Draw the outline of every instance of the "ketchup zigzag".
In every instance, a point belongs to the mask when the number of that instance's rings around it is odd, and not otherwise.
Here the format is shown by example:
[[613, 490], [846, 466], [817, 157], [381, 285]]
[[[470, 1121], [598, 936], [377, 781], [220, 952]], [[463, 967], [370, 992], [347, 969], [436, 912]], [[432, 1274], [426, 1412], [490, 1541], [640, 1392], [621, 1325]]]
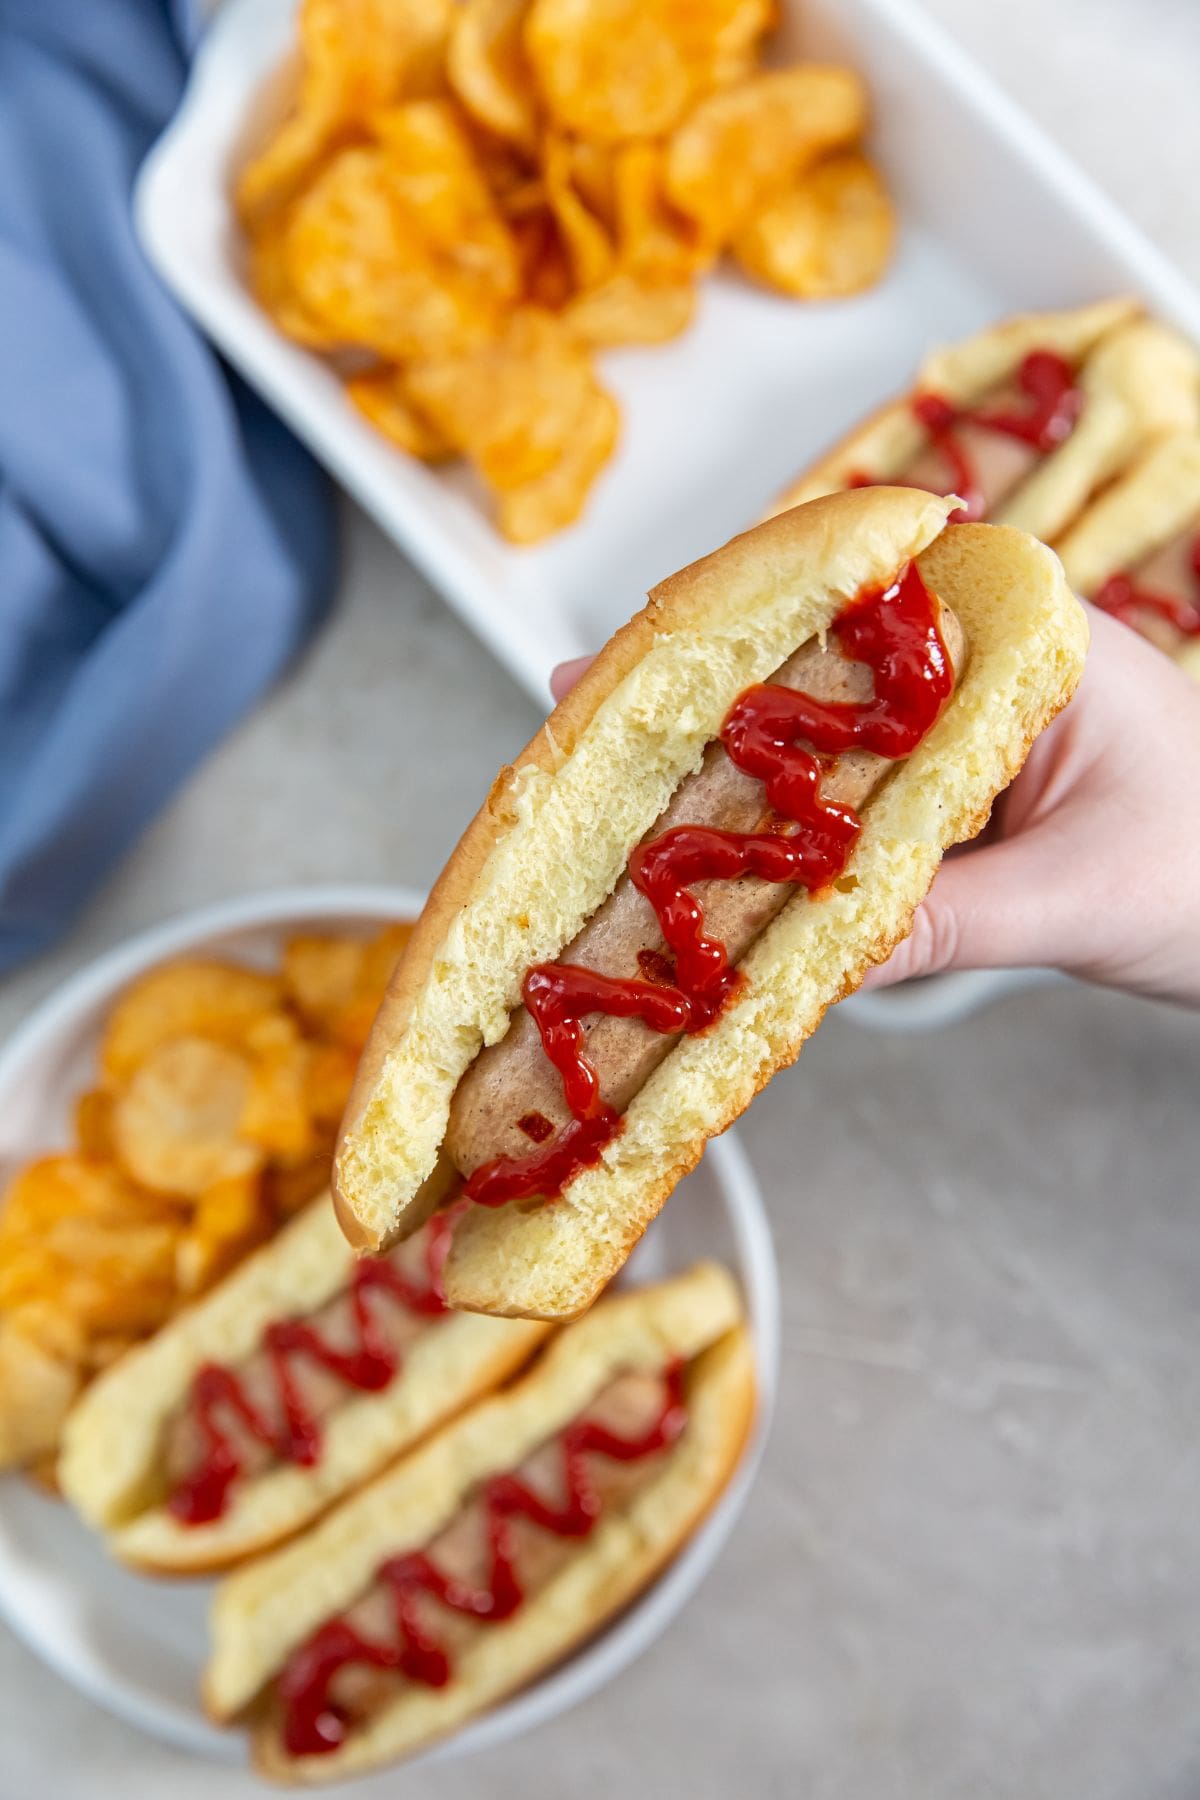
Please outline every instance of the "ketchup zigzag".
[[590, 1453], [623, 1462], [635, 1462], [674, 1445], [687, 1425], [683, 1362], [674, 1360], [664, 1371], [664, 1397], [657, 1416], [640, 1436], [625, 1437], [586, 1417], [569, 1426], [560, 1437], [564, 1501], [557, 1506], [512, 1473], [496, 1474], [483, 1485], [482, 1497], [490, 1567], [487, 1582], [475, 1588], [446, 1573], [429, 1553], [420, 1550], [383, 1562], [375, 1577], [390, 1590], [394, 1606], [395, 1638], [369, 1638], [340, 1616], [328, 1621], [292, 1653], [278, 1680], [284, 1747], [293, 1757], [326, 1754], [344, 1742], [349, 1727], [345, 1712], [331, 1699], [331, 1686], [339, 1671], [352, 1665], [392, 1671], [423, 1685], [442, 1689], [454, 1676], [451, 1655], [421, 1628], [415, 1603], [419, 1594], [431, 1595], [445, 1607], [484, 1624], [499, 1624], [519, 1611], [525, 1597], [515, 1562], [509, 1520], [520, 1516], [556, 1536], [582, 1539], [591, 1534], [603, 1510], [583, 1458]]
[[740, 834], [701, 826], [679, 826], [634, 849], [628, 863], [630, 878], [653, 908], [673, 960], [673, 979], [663, 982], [610, 976], [575, 965], [542, 962], [526, 972], [522, 999], [538, 1027], [545, 1053], [559, 1073], [572, 1119], [549, 1144], [525, 1156], [495, 1158], [476, 1169], [465, 1186], [466, 1199], [490, 1206], [532, 1196], [556, 1197], [583, 1168], [593, 1165], [620, 1128], [620, 1114], [603, 1099], [596, 1069], [587, 1057], [582, 1020], [590, 1014], [641, 1018], [650, 1029], [667, 1034], [699, 1032], [713, 1023], [741, 980], [721, 941], [705, 932], [703, 908], [691, 890], [698, 881], [750, 875], [820, 891], [841, 876], [861, 828], [853, 809], [822, 799], [820, 757], [860, 747], [892, 760], [909, 755], [929, 732], [953, 688], [953, 671], [938, 629], [935, 603], [913, 562], [893, 586], [861, 594], [829, 628], [847, 659], [866, 664], [874, 674], [874, 696], [862, 703], [825, 702], [774, 683], [757, 684], [738, 697], [721, 727], [721, 742], [737, 768], [761, 781], [783, 830]]
[[401, 1368], [401, 1355], [380, 1330], [371, 1303], [372, 1292], [385, 1292], [418, 1315], [437, 1318], [447, 1311], [440, 1278], [452, 1235], [451, 1216], [442, 1213], [429, 1222], [425, 1280], [411, 1278], [386, 1260], [364, 1260], [354, 1263], [349, 1282], [356, 1341], [349, 1350], [338, 1350], [305, 1318], [282, 1320], [269, 1325], [262, 1338], [278, 1397], [281, 1422], [276, 1423], [254, 1404], [240, 1375], [225, 1364], [207, 1363], [195, 1375], [188, 1401], [204, 1444], [198, 1463], [170, 1494], [167, 1508], [182, 1524], [195, 1525], [213, 1522], [226, 1512], [232, 1487], [242, 1473], [243, 1461], [221, 1417], [235, 1414], [253, 1437], [270, 1448], [279, 1459], [305, 1467], [316, 1466], [323, 1450], [322, 1424], [307, 1404], [296, 1377], [295, 1364], [306, 1359], [324, 1366], [346, 1385], [368, 1393], [386, 1390]]

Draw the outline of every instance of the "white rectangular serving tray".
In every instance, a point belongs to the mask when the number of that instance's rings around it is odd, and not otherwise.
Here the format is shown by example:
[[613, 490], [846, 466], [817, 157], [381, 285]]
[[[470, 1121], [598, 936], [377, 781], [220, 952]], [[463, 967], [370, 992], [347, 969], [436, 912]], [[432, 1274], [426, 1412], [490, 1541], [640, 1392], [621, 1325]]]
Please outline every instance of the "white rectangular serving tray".
[[[901, 227], [897, 260], [881, 286], [854, 300], [809, 306], [767, 293], [726, 270], [705, 282], [695, 326], [675, 344], [609, 353], [602, 370], [621, 401], [625, 421], [618, 453], [594, 489], [581, 523], [536, 548], [514, 548], [498, 537], [468, 474], [427, 469], [392, 448], [355, 413], [330, 370], [277, 332], [242, 285], [237, 231], [227, 196], [247, 117], [293, 41], [294, 0], [224, 0], [200, 49], [184, 103], [143, 169], [135, 198], [139, 229], [152, 262], [214, 342], [423, 572], [541, 705], [554, 663], [596, 647], [637, 608], [648, 586], [744, 528], [793, 475], [864, 413], [907, 384], [924, 351], [1016, 310], [1072, 305], [1116, 292], [1132, 293], [1200, 340], [1200, 296], [1073, 165], [909, 0], [808, 0], [784, 5], [778, 58], [848, 59], [866, 75], [875, 103], [872, 143], [897, 200]], [[945, 979], [896, 995], [860, 996], [852, 1005], [883, 1023], [937, 1024], [1013, 984], [1002, 975]]]

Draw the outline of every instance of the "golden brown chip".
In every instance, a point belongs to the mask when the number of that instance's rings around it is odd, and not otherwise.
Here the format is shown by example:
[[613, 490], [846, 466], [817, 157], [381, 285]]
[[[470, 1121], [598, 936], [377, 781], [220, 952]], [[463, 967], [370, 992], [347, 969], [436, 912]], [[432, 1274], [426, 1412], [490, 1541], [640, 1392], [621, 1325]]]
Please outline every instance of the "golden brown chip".
[[313, 1046], [306, 1075], [305, 1098], [310, 1117], [321, 1126], [336, 1126], [344, 1112], [357, 1067], [357, 1057], [353, 1048], [338, 1042]]
[[30, 1335], [19, 1318], [0, 1318], [0, 1469], [15, 1467], [47, 1454], [56, 1445], [61, 1424], [80, 1386], [80, 1370], [75, 1362], [58, 1358]]
[[669, 284], [688, 279], [712, 262], [715, 251], [702, 238], [698, 226], [670, 204], [665, 185], [665, 152], [660, 144], [640, 143], [624, 146], [614, 157], [613, 184], [620, 268], [652, 283]]
[[241, 1041], [250, 1025], [278, 1009], [283, 995], [279, 977], [234, 964], [196, 960], [163, 965], [140, 978], [120, 997], [111, 1013], [101, 1041], [100, 1058], [105, 1077], [112, 1084], [123, 1083], [162, 1042], [182, 1036], [202, 1036], [233, 1045]]
[[452, 444], [469, 457], [492, 488], [505, 491], [529, 482], [551, 469], [570, 441], [577, 421], [598, 389], [587, 353], [552, 314], [526, 307], [513, 313], [500, 339], [469, 355], [413, 362], [409, 370], [410, 388], [417, 402]]
[[347, 396], [376, 429], [405, 452], [426, 462], [441, 462], [453, 455], [453, 449], [409, 397], [403, 370], [395, 366], [385, 366], [352, 378], [346, 384]]
[[362, 973], [366, 945], [362, 940], [327, 934], [296, 934], [286, 941], [283, 953], [283, 977], [290, 1000], [312, 1026], [323, 1030], [328, 1028], [339, 1011], [354, 999]]
[[109, 1158], [113, 1155], [112, 1121], [112, 1094], [104, 1089], [94, 1089], [81, 1094], [76, 1100], [74, 1112], [75, 1135], [80, 1152], [86, 1157]]
[[142, 1186], [170, 1194], [198, 1196], [218, 1182], [250, 1173], [260, 1168], [264, 1153], [241, 1135], [241, 1124], [251, 1087], [252, 1068], [245, 1055], [207, 1038], [186, 1036], [163, 1042], [141, 1063], [114, 1108], [114, 1138], [122, 1166]]
[[522, 270], [522, 295], [529, 305], [548, 311], [559, 311], [574, 292], [574, 277], [562, 236], [554, 216], [544, 207], [514, 221], [513, 229]]
[[451, 0], [302, 0], [297, 21], [302, 66], [299, 90], [291, 113], [240, 175], [235, 194], [239, 215], [246, 226], [259, 227], [269, 212], [292, 199], [328, 151], [341, 142], [354, 124], [400, 99], [436, 93], [453, 10]]
[[650, 344], [670, 340], [686, 330], [694, 315], [696, 300], [695, 286], [687, 282], [654, 285], [629, 274], [618, 274], [606, 283], [574, 298], [564, 310], [564, 320], [586, 343], [597, 348], [634, 344]]
[[743, 64], [771, 20], [772, 0], [533, 0], [525, 30], [525, 47], [547, 109], [562, 128], [606, 143], [650, 137], [673, 130], [691, 105]]
[[179, 1241], [176, 1251], [176, 1282], [181, 1293], [194, 1295], [210, 1285], [270, 1234], [272, 1219], [258, 1175], [252, 1174], [222, 1180], [199, 1196], [191, 1226]]
[[567, 139], [550, 133], [543, 144], [542, 166], [547, 198], [566, 250], [575, 286], [581, 288], [593, 287], [604, 281], [612, 271], [615, 258], [614, 245], [605, 227], [586, 205], [574, 183], [573, 147]]
[[864, 83], [852, 69], [835, 66], [801, 65], [793, 68], [761, 72], [704, 100], [674, 133], [667, 151], [666, 189], [675, 206], [698, 222], [710, 243], [724, 244], [774, 190], [781, 189], [820, 157], [860, 139], [866, 125], [867, 101]]
[[498, 496], [498, 522], [503, 533], [514, 542], [530, 544], [572, 523], [579, 516], [595, 478], [615, 448], [619, 430], [619, 412], [613, 399], [603, 390], [595, 386], [557, 462], [544, 475]]
[[872, 164], [860, 154], [848, 153], [824, 161], [771, 201], [740, 231], [733, 245], [737, 258], [747, 272], [771, 286], [800, 298], [822, 299], [851, 295], [876, 283], [891, 257], [895, 232], [894, 214], [884, 184]]
[[295, 205], [287, 230], [285, 252], [288, 277], [304, 308], [341, 341], [398, 362], [419, 354], [447, 353], [479, 343], [495, 328], [500, 304], [518, 292], [519, 270], [513, 237], [490, 193], [450, 105], [424, 101], [392, 109], [374, 121], [379, 142], [342, 151], [328, 163]]
[[502, 138], [532, 149], [537, 137], [537, 109], [532, 80], [523, 49], [522, 31], [530, 0], [466, 0], [459, 12], [448, 44], [447, 73], [454, 90], [475, 120]]
[[313, 1130], [307, 1103], [307, 1083], [312, 1047], [302, 1039], [293, 1019], [280, 1017], [262, 1022], [248, 1034], [246, 1050], [252, 1061], [252, 1073], [240, 1121], [240, 1136], [261, 1149], [268, 1156], [284, 1163], [303, 1161], [313, 1150]]
[[328, 350], [338, 347], [338, 337], [306, 309], [291, 280], [286, 259], [286, 243], [291, 211], [283, 208], [274, 212], [248, 241], [248, 281], [255, 299], [283, 333], [294, 341], [312, 350]]
[[273, 1167], [266, 1172], [263, 1183], [264, 1201], [277, 1221], [285, 1220], [322, 1194], [327, 1194], [330, 1184], [333, 1146], [331, 1139], [327, 1147], [304, 1162], [287, 1168]]

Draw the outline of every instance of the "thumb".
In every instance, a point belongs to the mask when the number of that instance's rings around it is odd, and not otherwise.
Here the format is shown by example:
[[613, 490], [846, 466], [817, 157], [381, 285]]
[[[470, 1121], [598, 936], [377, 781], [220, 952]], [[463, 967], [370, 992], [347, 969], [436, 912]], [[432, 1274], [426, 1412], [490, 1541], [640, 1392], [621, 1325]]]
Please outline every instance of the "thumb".
[[1035, 833], [968, 851], [943, 863], [924, 902], [914, 916], [911, 935], [899, 943], [886, 962], [869, 972], [863, 986], [876, 988], [949, 970], [1031, 966], [1059, 961], [1058, 926], [1052, 912], [1054, 885], [1041, 879]]

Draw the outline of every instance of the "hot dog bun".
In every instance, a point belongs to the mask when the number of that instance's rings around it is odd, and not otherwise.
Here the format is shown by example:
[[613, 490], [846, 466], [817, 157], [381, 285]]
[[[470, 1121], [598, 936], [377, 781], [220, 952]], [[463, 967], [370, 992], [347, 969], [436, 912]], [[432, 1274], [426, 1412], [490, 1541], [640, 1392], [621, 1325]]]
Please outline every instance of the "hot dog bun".
[[66, 1420], [58, 1475], [64, 1494], [88, 1522], [105, 1533], [109, 1549], [121, 1560], [150, 1572], [196, 1575], [224, 1569], [289, 1537], [435, 1427], [514, 1373], [545, 1337], [544, 1325], [449, 1315], [411, 1346], [391, 1384], [380, 1393], [347, 1392], [345, 1401], [325, 1423], [323, 1453], [315, 1467], [280, 1461], [236, 1484], [225, 1515], [207, 1524], [183, 1524], [165, 1507], [164, 1425], [186, 1400], [196, 1372], [208, 1363], [234, 1364], [255, 1353], [269, 1324], [316, 1311], [345, 1285], [353, 1261], [326, 1198], [313, 1203], [275, 1238], [145, 1344], [132, 1350], [91, 1386]]
[[564, 1318], [581, 1312], [616, 1270], [678, 1181], [777, 1069], [792, 1061], [825, 1012], [905, 935], [946, 846], [981, 829], [995, 795], [1017, 771], [1032, 740], [1071, 695], [1083, 665], [1087, 625], [1052, 553], [1017, 532], [991, 527], [944, 527], [953, 503], [915, 490], [869, 489], [830, 497], [775, 518], [659, 586], [642, 612], [614, 638], [515, 765], [502, 773], [434, 890], [379, 1016], [346, 1117], [336, 1162], [338, 1215], [357, 1246], [377, 1248], [425, 1214], [455, 1086], [483, 1044], [502, 1037], [530, 963], [556, 954], [611, 891], [628, 855], [718, 731], [733, 699], [828, 625], [863, 588], [891, 581], [911, 558], [965, 628], [969, 661], [956, 693], [929, 737], [869, 804], [846, 880], [817, 904], [797, 894], [740, 964], [746, 983], [709, 1031], [680, 1041], [625, 1112], [623, 1131], [557, 1201], [533, 1210], [471, 1208], [458, 1226], [445, 1277], [451, 1304], [498, 1313]]
[[1143, 317], [1136, 302], [1116, 298], [1065, 312], [1018, 315], [955, 345], [936, 350], [921, 365], [912, 390], [876, 412], [794, 482], [774, 502], [767, 516], [841, 489], [859, 473], [879, 482], [899, 477], [929, 440], [910, 403], [916, 393], [938, 394], [956, 407], [970, 407], [1011, 375], [1030, 351], [1051, 350], [1081, 365], [1078, 380], [1086, 402], [1078, 424], [1063, 444], [1042, 458], [1036, 469], [992, 515], [992, 522], [1011, 525], [1053, 543], [1096, 491], [1162, 434], [1189, 429], [1200, 423], [1200, 364], [1192, 347], [1169, 328]]
[[[534, 1368], [506, 1392], [481, 1403], [335, 1511], [303, 1539], [229, 1577], [218, 1591], [212, 1611], [213, 1652], [204, 1688], [209, 1709], [225, 1721], [252, 1709], [255, 1762], [270, 1777], [299, 1783], [337, 1780], [413, 1753], [520, 1687], [583, 1641], [639, 1592], [672, 1557], [716, 1499], [736, 1465], [752, 1417], [754, 1394], [752, 1356], [733, 1283], [725, 1271], [710, 1263], [656, 1286], [607, 1298], [554, 1340]], [[441, 1690], [406, 1683], [334, 1752], [300, 1759], [287, 1755], [267, 1686], [294, 1650], [362, 1593], [384, 1559], [426, 1547], [491, 1475], [507, 1471], [585, 1412], [608, 1381], [624, 1371], [656, 1372], [674, 1357], [688, 1359], [688, 1426], [657, 1472], [623, 1512], [605, 1513], [563, 1566], [509, 1619], [480, 1630], [458, 1654], [454, 1678]]]

